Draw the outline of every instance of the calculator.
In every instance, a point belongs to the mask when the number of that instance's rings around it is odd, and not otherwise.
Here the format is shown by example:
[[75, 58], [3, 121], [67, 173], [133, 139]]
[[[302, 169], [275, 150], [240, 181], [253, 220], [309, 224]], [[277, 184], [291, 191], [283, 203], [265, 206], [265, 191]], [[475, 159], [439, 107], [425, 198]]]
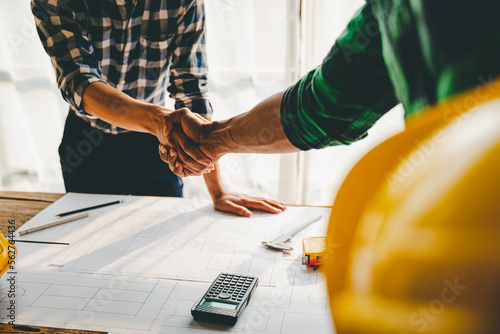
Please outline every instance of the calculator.
[[233, 326], [247, 305], [251, 296], [258, 284], [258, 278], [245, 275], [230, 273], [220, 273], [206, 292], [194, 305], [190, 311], [195, 320], [203, 321]]

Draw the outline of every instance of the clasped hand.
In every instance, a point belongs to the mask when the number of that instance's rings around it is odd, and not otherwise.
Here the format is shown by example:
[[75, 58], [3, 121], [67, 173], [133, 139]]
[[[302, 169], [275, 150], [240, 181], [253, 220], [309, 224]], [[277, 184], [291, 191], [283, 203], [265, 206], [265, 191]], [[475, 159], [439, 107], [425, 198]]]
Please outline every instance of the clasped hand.
[[185, 107], [164, 115], [164, 142], [160, 144], [159, 149], [161, 159], [169, 164], [171, 171], [175, 174], [182, 177], [200, 175], [208, 173], [214, 169], [214, 165], [222, 155], [220, 148], [210, 136], [211, 133], [212, 123], [198, 114], [192, 112]]

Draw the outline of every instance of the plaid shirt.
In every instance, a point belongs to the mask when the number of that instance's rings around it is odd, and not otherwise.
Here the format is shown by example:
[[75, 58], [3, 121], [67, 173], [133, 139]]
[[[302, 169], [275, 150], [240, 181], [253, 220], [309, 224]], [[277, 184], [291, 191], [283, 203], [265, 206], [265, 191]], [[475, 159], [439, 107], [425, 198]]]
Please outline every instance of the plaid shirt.
[[32, 0], [32, 8], [39, 36], [46, 51], [50, 57], [56, 73], [58, 85], [64, 98], [78, 115], [90, 121], [93, 126], [112, 133], [126, 132], [86, 113], [82, 108], [82, 93], [91, 82], [100, 81], [107, 83], [132, 97], [145, 102], [163, 105], [165, 98], [165, 88], [170, 92], [170, 97], [175, 98], [175, 108], [186, 107], [208, 118], [213, 111], [207, 97], [207, 72], [205, 46], [205, 18], [202, 0]]

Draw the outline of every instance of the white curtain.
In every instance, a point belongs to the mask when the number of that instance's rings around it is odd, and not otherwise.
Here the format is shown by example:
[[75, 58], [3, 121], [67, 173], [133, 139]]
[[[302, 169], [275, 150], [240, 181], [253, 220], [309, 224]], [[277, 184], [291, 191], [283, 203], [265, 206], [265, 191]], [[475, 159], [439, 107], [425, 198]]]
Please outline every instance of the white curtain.
[[64, 116], [66, 108], [55, 83], [53, 70], [37, 36], [29, 0], [0, 0], [0, 177], [0, 188], [15, 190], [46, 191], [64, 191], [58, 160], [57, 148], [62, 134]]
[[[214, 119], [224, 119], [246, 111], [264, 98], [284, 89], [307, 71], [320, 64], [353, 15], [364, 4], [362, 0], [207, 0], [208, 50], [210, 70], [210, 95], [215, 112]], [[236, 154], [227, 155], [220, 161], [224, 183], [233, 190], [254, 195], [261, 195], [279, 199], [289, 204], [331, 205], [336, 191], [346, 174], [356, 161], [371, 148], [384, 139], [402, 130], [404, 126], [402, 108], [398, 107], [383, 117], [369, 133], [369, 137], [348, 147], [336, 147], [282, 156], [278, 155]], [[195, 190], [188, 195], [208, 197], [200, 180], [188, 179], [188, 189]]]
[[[321, 150], [314, 150], [303, 153], [302, 168], [299, 175], [304, 182], [300, 185], [297, 203], [312, 205], [332, 205], [336, 192], [349, 171], [358, 160], [372, 148], [382, 141], [404, 129], [404, 109], [399, 105], [381, 118], [369, 132], [368, 137], [349, 146], [340, 146], [328, 148]], [[338, 36], [343, 32], [350, 19], [366, 1], [360, 0], [302, 0], [302, 12], [301, 21], [304, 42], [302, 55], [303, 71], [307, 71], [320, 63], [328, 52]]]
[[[265, 98], [284, 89], [287, 26], [286, 25], [286, 2], [291, 0], [206, 0], [207, 24], [207, 48], [210, 73], [209, 80], [210, 99], [214, 109], [214, 119], [225, 119], [249, 110], [256, 104]], [[223, 157], [220, 161], [222, 180], [229, 189], [253, 195], [261, 195], [274, 198], [278, 198], [280, 155], [230, 154]], [[200, 178], [189, 178], [185, 180], [187, 186], [185, 190], [186, 196], [209, 198]]]

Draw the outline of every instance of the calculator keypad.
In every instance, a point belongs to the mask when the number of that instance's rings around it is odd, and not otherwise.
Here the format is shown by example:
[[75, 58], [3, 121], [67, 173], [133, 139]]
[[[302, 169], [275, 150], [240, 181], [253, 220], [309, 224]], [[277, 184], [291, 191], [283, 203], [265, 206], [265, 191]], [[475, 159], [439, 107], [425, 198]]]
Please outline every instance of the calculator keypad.
[[206, 295], [206, 297], [235, 301], [236, 302], [241, 301], [255, 278], [243, 275], [229, 274], [224, 273], [219, 275], [213, 285], [209, 290]]

